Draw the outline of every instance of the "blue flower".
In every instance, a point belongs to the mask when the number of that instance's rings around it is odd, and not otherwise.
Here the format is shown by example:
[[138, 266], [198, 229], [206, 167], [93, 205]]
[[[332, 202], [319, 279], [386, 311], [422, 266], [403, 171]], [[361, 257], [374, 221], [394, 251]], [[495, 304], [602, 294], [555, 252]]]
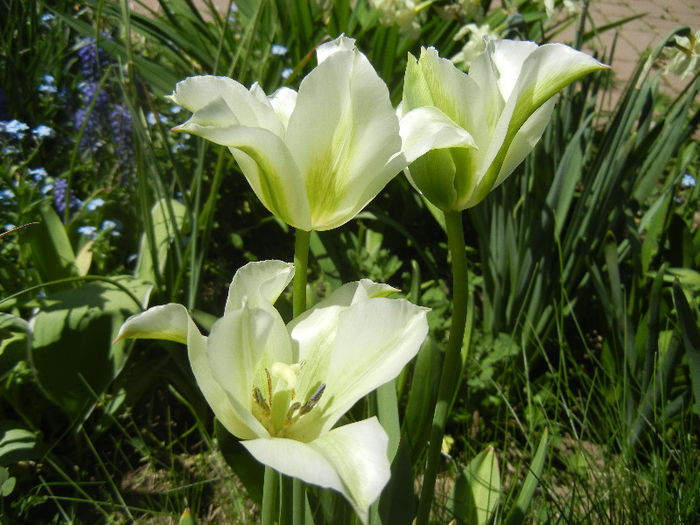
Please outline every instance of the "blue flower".
[[115, 140], [116, 147], [115, 152], [122, 163], [130, 161], [133, 155], [132, 124], [131, 115], [125, 105], [116, 105], [110, 115], [110, 123]]
[[97, 228], [94, 226], [82, 226], [77, 229], [77, 230], [80, 234], [88, 237], [94, 239], [97, 235]]
[[54, 198], [54, 204], [59, 214], [63, 216], [66, 210], [66, 205], [69, 205], [69, 210], [74, 211], [79, 207], [79, 200], [74, 196], [72, 190], [67, 196], [68, 183], [67, 179], [63, 178], [57, 180], [53, 186]]
[[273, 44], [271, 47], [271, 54], [277, 56], [282, 56], [286, 55], [288, 50], [285, 46], [278, 44]]
[[50, 138], [55, 136], [55, 131], [51, 127], [44, 125], [38, 125], [32, 132], [37, 139]]
[[57, 92], [57, 88], [53, 85], [47, 84], [42, 84], [38, 87], [38, 91], [41, 93], [49, 95], [50, 94], [54, 94]]
[[118, 225], [115, 221], [109, 220], [104, 220], [101, 225], [101, 230], [105, 230], [116, 229]]
[[102, 198], [96, 197], [87, 203], [86, 208], [89, 211], [93, 211], [102, 206], [106, 203], [105, 202]]
[[14, 192], [11, 191], [13, 190], [7, 189], [3, 189], [5, 190], [0, 190], [0, 202], [7, 200], [12, 200], [14, 197]]
[[42, 84], [38, 88], [38, 92], [46, 94], [53, 94], [57, 92], [57, 89], [55, 83], [55, 78], [51, 75], [46, 74], [42, 78]]
[[55, 22], [55, 17], [52, 13], [46, 13], [42, 15], [40, 19], [40, 23], [44, 26], [48, 28], [49, 27]]
[[40, 182], [44, 180], [48, 175], [46, 171], [43, 167], [39, 167], [39, 168], [30, 169], [29, 168], [28, 173], [32, 178], [35, 182]]
[[283, 69], [281, 73], [282, 78], [286, 80], [290, 76], [292, 72], [292, 68], [288, 68], [290, 67]]
[[4, 125], [0, 131], [3, 131], [9, 134], [15, 135], [15, 137], [19, 139], [23, 138], [24, 134], [30, 127], [25, 123], [15, 119], [4, 123]]
[[17, 227], [13, 224], [9, 223], [4, 225], [4, 229], [5, 231], [9, 231]]
[[695, 178], [691, 175], [689, 173], [685, 173], [682, 178], [681, 183], [681, 187], [686, 189], [688, 188], [695, 187], [697, 183]]

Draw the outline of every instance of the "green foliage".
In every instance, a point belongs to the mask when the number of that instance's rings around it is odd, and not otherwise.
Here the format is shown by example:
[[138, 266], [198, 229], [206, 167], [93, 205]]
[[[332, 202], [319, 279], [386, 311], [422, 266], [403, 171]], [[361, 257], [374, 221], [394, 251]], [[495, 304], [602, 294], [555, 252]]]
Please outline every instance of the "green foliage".
[[[215, 422], [193, 379], [184, 349], [172, 343], [111, 344], [122, 320], [150, 304], [184, 301], [206, 333], [213, 313], [221, 311], [231, 276], [245, 261], [270, 258], [291, 259], [290, 233], [260, 205], [226, 151], [167, 131], [184, 120], [164, 98], [179, 80], [193, 74], [225, 74], [247, 85], [257, 80], [267, 93], [284, 84], [294, 88], [315, 63], [315, 46], [344, 32], [356, 40], [399, 101], [407, 54], [433, 44], [446, 57], [454, 56], [465, 42], [453, 38], [471, 18], [452, 17], [448, 2], [434, 2], [423, 9], [417, 34], [383, 23], [369, 2], [237, 1], [237, 10], [219, 11], [208, 1], [200, 11], [190, 0], [138, 4], [96, 0], [82, 3], [11, 1], [0, 36], [0, 82], [13, 120], [52, 126], [54, 137], [0, 135], [4, 155], [0, 163], [0, 226], [39, 223], [0, 237], [0, 512], [8, 523], [121, 523], [168, 519], [204, 523], [225, 519], [257, 523], [263, 468]], [[463, 523], [541, 521], [690, 522], [697, 515], [700, 385], [698, 302], [700, 295], [700, 233], [697, 216], [700, 188], [682, 181], [683, 174], [698, 176], [698, 76], [675, 96], [664, 94], [656, 66], [671, 38], [643, 58], [615, 108], [603, 107], [611, 79], [594, 76], [563, 94], [542, 143], [515, 174], [470, 213], [466, 226], [474, 326], [447, 432], [456, 440], [444, 470], [444, 509], [433, 506], [433, 516], [450, 516]], [[392, 479], [371, 514], [375, 523], [409, 523], [415, 514], [450, 315], [444, 227], [404, 178], [398, 177], [358, 218], [339, 230], [311, 234], [309, 304], [346, 282], [364, 277], [389, 282], [415, 303], [430, 307], [430, 335], [413, 364], [351, 414], [379, 415], [391, 438]], [[115, 136], [104, 120], [93, 148], [83, 144], [93, 131], [75, 113], [100, 114], [97, 96], [85, 101], [78, 54], [88, 36], [107, 54], [98, 74], [109, 108], [126, 107], [133, 145], [128, 155], [119, 153]], [[564, 17], [551, 26], [539, 2], [524, 0], [488, 10], [482, 20], [505, 36], [549, 41], [576, 18]], [[306, 511], [318, 523], [352, 520], [347, 502], [326, 490], [308, 489]], [[56, 208], [56, 183], [65, 179], [75, 206]], [[54, 76], [57, 93], [40, 89], [44, 75]], [[579, 42], [595, 37], [593, 31], [576, 35]]]

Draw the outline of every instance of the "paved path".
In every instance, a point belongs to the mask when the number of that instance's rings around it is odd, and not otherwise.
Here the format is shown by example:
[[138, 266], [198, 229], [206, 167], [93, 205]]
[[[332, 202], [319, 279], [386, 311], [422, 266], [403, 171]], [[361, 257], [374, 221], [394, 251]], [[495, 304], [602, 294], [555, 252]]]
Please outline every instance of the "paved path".
[[[599, 27], [638, 14], [644, 14], [643, 17], [627, 23], [617, 29], [604, 33], [598, 42], [591, 42], [594, 47], [609, 49], [617, 32], [618, 35], [612, 66], [618, 83], [622, 83], [630, 77], [636, 66], [641, 52], [650, 47], [655, 48], [672, 30], [683, 25], [688, 25], [693, 33], [700, 29], [700, 0], [590, 0], [590, 13], [596, 26]], [[679, 78], [669, 75], [664, 78], [664, 86], [673, 92], [681, 83]]]

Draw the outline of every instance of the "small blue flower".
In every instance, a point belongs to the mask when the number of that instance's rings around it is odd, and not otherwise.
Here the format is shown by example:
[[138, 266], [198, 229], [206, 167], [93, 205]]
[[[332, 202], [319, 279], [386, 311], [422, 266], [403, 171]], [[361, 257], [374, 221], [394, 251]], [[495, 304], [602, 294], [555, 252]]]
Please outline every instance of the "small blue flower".
[[50, 27], [55, 21], [55, 16], [50, 13], [46, 13], [42, 15], [40, 19], [40, 23], [46, 27]]
[[28, 171], [29, 174], [35, 182], [40, 182], [44, 180], [48, 175], [46, 170], [42, 167], [38, 168], [30, 169]]
[[17, 227], [13, 224], [9, 223], [4, 225], [4, 231], [9, 231]]
[[38, 89], [40, 93], [49, 94], [53, 94], [57, 92], [57, 90], [55, 82], [55, 78], [51, 75], [47, 74], [42, 77], [42, 82]]
[[286, 47], [282, 45], [278, 44], [273, 44], [271, 47], [271, 54], [277, 56], [282, 56], [286, 55], [288, 51]]
[[685, 173], [682, 178], [681, 183], [681, 187], [686, 189], [688, 188], [695, 187], [697, 184], [696, 180], [693, 176], [688, 173]]
[[93, 211], [102, 206], [106, 203], [105, 202], [102, 198], [96, 197], [87, 203], [86, 208], [89, 211]]
[[41, 188], [41, 192], [43, 195], [47, 195], [49, 193], [53, 190], [54, 185], [50, 183], [45, 185]]
[[282, 78], [286, 80], [290, 76], [292, 72], [292, 68], [288, 68], [290, 67], [283, 69], [281, 73]]
[[13, 192], [9, 189], [3, 189], [5, 190], [0, 190], [0, 202], [7, 200], [12, 200], [14, 197], [14, 192]]
[[58, 91], [57, 90], [56, 86], [48, 84], [42, 84], [38, 87], [38, 91], [43, 94], [50, 95], [50, 94], [54, 94]]
[[42, 124], [36, 127], [31, 133], [38, 139], [51, 138], [55, 136], [55, 131], [50, 127]]
[[25, 131], [29, 130], [29, 126], [25, 123], [14, 119], [5, 123], [4, 130], [7, 133], [12, 134], [21, 139], [24, 135]]
[[77, 229], [78, 234], [79, 233], [87, 237], [94, 239], [97, 235], [97, 228], [94, 226], [82, 226]]
[[101, 230], [107, 230], [116, 229], [118, 225], [115, 221], [109, 220], [104, 220], [101, 225]]

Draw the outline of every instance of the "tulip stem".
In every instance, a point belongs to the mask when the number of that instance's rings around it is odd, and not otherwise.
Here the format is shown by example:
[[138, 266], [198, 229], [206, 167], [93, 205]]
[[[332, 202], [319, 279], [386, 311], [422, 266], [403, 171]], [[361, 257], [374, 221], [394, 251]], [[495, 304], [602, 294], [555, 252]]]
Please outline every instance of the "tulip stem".
[[295, 242], [294, 265], [295, 270], [293, 286], [293, 316], [297, 317], [306, 310], [306, 290], [307, 278], [308, 258], [310, 238], [310, 232], [299, 229], [295, 231]]
[[279, 477], [275, 470], [268, 466], [265, 466], [264, 477], [261, 525], [274, 525], [277, 521], [278, 514], [277, 511], [277, 491], [279, 483]]
[[426, 468], [424, 476], [416, 523], [418, 525], [426, 525], [429, 519], [442, 443], [449, 409], [457, 387], [461, 368], [461, 349], [464, 338], [467, 314], [468, 296], [468, 274], [461, 211], [444, 212], [447, 230], [448, 246], [452, 262], [452, 287], [453, 297], [452, 320], [442, 368], [437, 400], [434, 411]]
[[[307, 305], [306, 294], [308, 259], [310, 240], [310, 231], [305, 231], [298, 228], [295, 233], [295, 245], [294, 264], [295, 270], [293, 286], [293, 315], [295, 318], [305, 311]], [[291, 496], [293, 513], [292, 520], [292, 525], [303, 525], [305, 522], [305, 496], [304, 485], [301, 480], [294, 478], [292, 485], [292, 492]]]

